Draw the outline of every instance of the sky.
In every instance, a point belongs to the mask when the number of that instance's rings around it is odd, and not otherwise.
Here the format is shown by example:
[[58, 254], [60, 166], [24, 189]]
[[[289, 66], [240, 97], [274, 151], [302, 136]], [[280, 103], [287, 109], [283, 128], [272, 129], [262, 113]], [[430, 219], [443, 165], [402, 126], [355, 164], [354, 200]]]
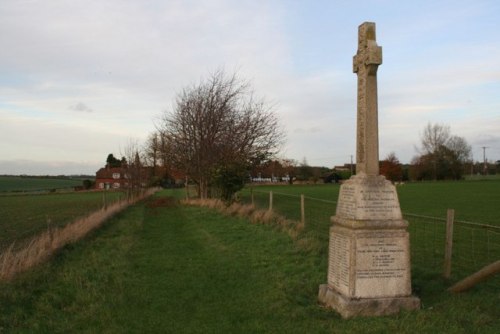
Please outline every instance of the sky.
[[0, 174], [92, 174], [103, 165], [109, 152], [120, 157], [130, 141], [142, 143], [154, 129], [162, 114], [173, 110], [176, 93], [220, 69], [249, 81], [256, 94], [272, 106], [286, 135], [280, 156], [306, 162], [310, 165], [331, 167], [348, 163], [355, 150], [357, 77], [352, 71], [352, 57], [357, 51], [357, 27], [365, 21], [376, 22], [378, 45], [382, 46], [383, 62], [378, 71], [379, 140], [380, 160], [393, 151], [402, 163], [409, 163], [416, 154], [424, 127], [430, 122], [449, 126], [452, 134], [464, 137], [471, 146], [474, 160], [483, 161], [483, 151], [489, 161], [500, 161], [500, 0], [411, 1], [387, 0], [358, 1], [296, 0], [153, 0], [149, 1], [103, 0], [0, 0]]

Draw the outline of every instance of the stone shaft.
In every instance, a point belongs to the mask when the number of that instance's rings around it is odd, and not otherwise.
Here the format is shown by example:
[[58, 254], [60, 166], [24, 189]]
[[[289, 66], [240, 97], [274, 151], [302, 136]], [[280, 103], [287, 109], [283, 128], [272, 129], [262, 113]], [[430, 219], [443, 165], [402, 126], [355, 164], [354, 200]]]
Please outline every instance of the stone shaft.
[[366, 22], [359, 26], [358, 35], [358, 49], [356, 54], [353, 59], [353, 71], [357, 74], [358, 78], [357, 109], [357, 141], [356, 164], [356, 173], [365, 173], [368, 175], [379, 175], [379, 169], [378, 112], [377, 95], [377, 70], [379, 65], [382, 64], [382, 48], [376, 45], [375, 23], [370, 22]]

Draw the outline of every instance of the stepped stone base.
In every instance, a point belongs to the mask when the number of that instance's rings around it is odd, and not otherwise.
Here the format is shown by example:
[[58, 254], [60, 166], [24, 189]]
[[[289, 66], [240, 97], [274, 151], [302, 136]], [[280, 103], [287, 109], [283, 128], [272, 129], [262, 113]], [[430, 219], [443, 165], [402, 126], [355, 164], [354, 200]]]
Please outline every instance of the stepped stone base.
[[362, 299], [347, 298], [329, 287], [328, 284], [322, 284], [319, 288], [318, 300], [322, 304], [335, 310], [344, 318], [349, 318], [359, 316], [378, 316], [389, 315], [398, 313], [402, 310], [415, 310], [420, 308], [420, 299], [414, 296], [383, 298], [360, 298]]
[[327, 284], [321, 285], [318, 297], [321, 303], [336, 310], [345, 318], [360, 316], [375, 316], [395, 314], [403, 310], [414, 310], [420, 307], [420, 300], [412, 294], [411, 288], [410, 241], [407, 229], [408, 223], [403, 219], [396, 190], [394, 186], [382, 176], [372, 176], [360, 173], [344, 183], [341, 187], [335, 216], [331, 218], [332, 224], [330, 231], [328, 276]]

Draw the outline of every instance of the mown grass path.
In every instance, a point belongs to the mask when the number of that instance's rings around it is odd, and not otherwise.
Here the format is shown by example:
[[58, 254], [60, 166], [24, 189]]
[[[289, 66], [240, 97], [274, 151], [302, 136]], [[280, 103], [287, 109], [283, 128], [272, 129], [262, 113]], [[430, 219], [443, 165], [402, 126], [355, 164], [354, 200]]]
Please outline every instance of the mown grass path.
[[[482, 333], [495, 333], [500, 328], [498, 294], [492, 297], [493, 290], [477, 291], [452, 298], [445, 293], [435, 293], [443, 288], [439, 283], [421, 283], [424, 309], [416, 312], [381, 318], [364, 318], [345, 321], [334, 313], [323, 309], [316, 304], [318, 284], [326, 282], [326, 257], [302, 252], [289, 237], [269, 226], [253, 225], [242, 219], [226, 217], [207, 209], [177, 205], [171, 200], [156, 195], [153, 199], [124, 211], [84, 241], [66, 248], [52, 262], [25, 275], [11, 283], [0, 283], [0, 332], [25, 332], [66, 333], [71, 332], [130, 333], [413, 333], [417, 332]], [[431, 278], [419, 277], [421, 282]]]

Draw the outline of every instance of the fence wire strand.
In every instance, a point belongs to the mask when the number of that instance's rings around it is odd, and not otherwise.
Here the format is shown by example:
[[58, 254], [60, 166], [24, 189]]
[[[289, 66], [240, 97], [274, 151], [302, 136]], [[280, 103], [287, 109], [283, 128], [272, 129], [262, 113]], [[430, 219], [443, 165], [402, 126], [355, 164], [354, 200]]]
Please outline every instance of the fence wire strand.
[[[455, 281], [465, 278], [489, 264], [500, 259], [500, 226], [464, 221], [455, 220], [453, 226], [452, 271], [451, 279]], [[436, 276], [443, 274], [446, 233], [446, 218], [436, 217], [403, 212], [403, 218], [409, 222], [410, 244], [412, 269], [429, 273]], [[312, 237], [317, 239], [327, 247], [329, 239], [330, 217], [335, 215], [336, 207], [336, 201], [327, 200], [304, 196], [305, 226], [303, 232], [304, 237]], [[301, 195], [273, 192], [273, 211], [289, 219], [301, 221]], [[246, 203], [250, 203], [253, 197], [255, 207], [268, 209], [270, 204], [270, 192], [252, 189], [242, 192], [240, 200]], [[500, 274], [483, 283], [500, 287]]]

